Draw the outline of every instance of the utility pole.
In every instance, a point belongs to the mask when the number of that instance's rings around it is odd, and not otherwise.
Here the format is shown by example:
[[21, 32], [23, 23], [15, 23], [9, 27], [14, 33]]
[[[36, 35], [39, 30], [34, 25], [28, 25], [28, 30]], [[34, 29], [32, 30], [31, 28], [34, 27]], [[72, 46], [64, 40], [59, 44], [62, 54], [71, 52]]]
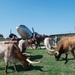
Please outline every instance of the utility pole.
[[75, 27], [74, 25], [74, 29], [75, 31]]
[[11, 35], [12, 31], [10, 28], [10, 33]]

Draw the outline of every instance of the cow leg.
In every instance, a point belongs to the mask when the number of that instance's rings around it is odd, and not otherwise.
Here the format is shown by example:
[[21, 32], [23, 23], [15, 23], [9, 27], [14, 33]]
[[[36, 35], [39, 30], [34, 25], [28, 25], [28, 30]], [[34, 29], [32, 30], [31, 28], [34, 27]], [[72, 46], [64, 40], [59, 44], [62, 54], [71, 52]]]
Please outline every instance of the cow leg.
[[15, 73], [16, 72], [18, 72], [16, 68], [16, 64], [14, 62], [13, 64]]
[[48, 53], [48, 50], [46, 48], [46, 53]]
[[7, 62], [5, 69], [5, 74], [7, 74], [8, 64]]
[[68, 61], [68, 54], [66, 52], [66, 54], [65, 61], [66, 59], [65, 65]]
[[7, 74], [8, 64], [8, 57], [6, 53], [5, 52], [4, 58], [6, 66], [5, 69], [5, 74]]
[[49, 48], [48, 43], [46, 46], [46, 52], [48, 55], [51, 54]]
[[8, 64], [8, 62], [6, 58], [4, 58], [6, 64], [5, 69], [5, 74], [7, 74]]
[[68, 55], [67, 53], [65, 59], [67, 60], [68, 59]]
[[49, 56], [50, 55], [50, 51], [47, 49], [46, 48], [46, 52]]
[[49, 44], [47, 45], [48, 53], [51, 54], [51, 45]]
[[46, 52], [47, 54], [48, 52], [48, 50], [46, 45], [45, 44]]
[[75, 60], [75, 57], [74, 50], [71, 50], [71, 52]]

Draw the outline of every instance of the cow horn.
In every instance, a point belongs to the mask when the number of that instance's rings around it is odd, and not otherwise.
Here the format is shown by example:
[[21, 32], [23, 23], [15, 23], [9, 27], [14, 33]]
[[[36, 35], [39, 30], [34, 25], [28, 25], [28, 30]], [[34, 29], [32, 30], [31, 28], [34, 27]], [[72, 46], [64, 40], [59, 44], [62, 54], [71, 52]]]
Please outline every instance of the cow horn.
[[50, 52], [54, 52], [54, 50], [50, 50]]
[[31, 54], [27, 53], [23, 53], [23, 55], [31, 56]]
[[34, 62], [28, 59], [25, 59], [31, 64], [35, 64], [40, 63], [40, 61], [36, 62], [34, 60]]
[[55, 55], [58, 56], [59, 54], [58, 50], [57, 52], [56, 50]]

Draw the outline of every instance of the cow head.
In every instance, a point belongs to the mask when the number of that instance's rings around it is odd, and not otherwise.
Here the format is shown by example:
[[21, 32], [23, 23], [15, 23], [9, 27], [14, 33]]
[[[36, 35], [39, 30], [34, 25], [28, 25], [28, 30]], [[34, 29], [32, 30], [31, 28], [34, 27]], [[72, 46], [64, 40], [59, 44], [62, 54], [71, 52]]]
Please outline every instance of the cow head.
[[27, 70], [29, 68], [29, 64], [36, 64], [40, 63], [40, 61], [36, 62], [35, 60], [34, 62], [30, 60], [23, 54], [18, 50], [15, 50], [15, 53], [14, 58], [21, 62], [22, 65], [25, 70]]
[[54, 55], [56, 60], [59, 60], [60, 56], [59, 52], [58, 51], [54, 51]]
[[24, 69], [27, 70], [29, 69], [29, 62], [26, 60], [25, 60], [21, 62]]

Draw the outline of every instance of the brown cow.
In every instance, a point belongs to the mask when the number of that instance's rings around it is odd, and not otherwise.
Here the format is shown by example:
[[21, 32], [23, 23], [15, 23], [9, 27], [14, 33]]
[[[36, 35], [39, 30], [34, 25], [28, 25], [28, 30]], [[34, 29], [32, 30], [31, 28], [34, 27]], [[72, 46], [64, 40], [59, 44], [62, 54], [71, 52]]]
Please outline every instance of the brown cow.
[[15, 63], [16, 65], [17, 60], [18, 61], [21, 63], [25, 70], [27, 70], [29, 67], [29, 62], [31, 64], [38, 63], [40, 62], [33, 62], [26, 58], [26, 56], [22, 54], [22, 51], [21, 53], [19, 49], [15, 44], [11, 43], [7, 43], [9, 44], [0, 44], [0, 59], [3, 58], [4, 58], [5, 64], [6, 62], [5, 73], [7, 73], [8, 63], [9, 62], [11, 62], [14, 66], [14, 70], [17, 71], [16, 68]]
[[59, 59], [64, 52], [66, 54], [66, 58], [65, 58], [67, 62], [67, 60], [68, 52], [71, 51], [71, 52], [74, 57], [75, 60], [74, 50], [75, 48], [75, 36], [71, 36], [73, 37], [63, 37], [58, 43], [56, 50], [54, 51], [55, 59], [58, 60], [59, 60]]
[[28, 38], [27, 41], [28, 42], [28, 46], [33, 48], [33, 45], [33, 43], [35, 47], [34, 48], [37, 48], [40, 47], [40, 43], [43, 42], [44, 38], [44, 36], [39, 36], [41, 37], [36, 37], [35, 39], [31, 38]]

